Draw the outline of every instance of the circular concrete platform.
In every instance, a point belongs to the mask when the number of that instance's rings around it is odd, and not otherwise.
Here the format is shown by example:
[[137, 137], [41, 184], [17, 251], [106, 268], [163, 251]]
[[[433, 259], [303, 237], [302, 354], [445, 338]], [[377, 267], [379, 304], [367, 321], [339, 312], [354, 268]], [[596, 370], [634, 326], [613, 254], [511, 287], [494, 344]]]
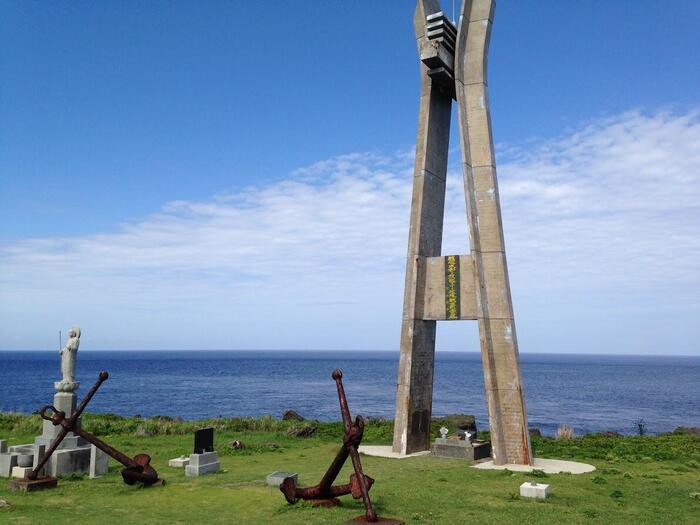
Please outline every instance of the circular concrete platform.
[[420, 456], [429, 455], [430, 451], [429, 450], [405, 455], [402, 455], [393, 451], [391, 446], [383, 446], [361, 445], [357, 448], [361, 454], [369, 456], [397, 459], [402, 459]]
[[482, 469], [503, 470], [507, 469], [511, 471], [522, 472], [530, 472], [534, 470], [541, 470], [548, 474], [566, 473], [575, 474], [581, 474], [595, 471], [596, 467], [592, 465], [578, 462], [552, 459], [535, 458], [532, 465], [511, 464], [499, 465], [494, 465], [492, 461], [488, 461], [474, 465], [474, 468]]
[[[581, 474], [595, 471], [597, 469], [593, 465], [577, 462], [552, 459], [535, 458], [532, 465], [509, 464], [503, 465], [494, 465], [492, 460], [483, 461], [472, 466], [475, 468], [490, 470], [503, 470], [507, 469], [511, 471], [524, 472], [530, 472], [534, 470], [541, 470], [548, 474], [566, 473], [575, 474]], [[430, 455], [430, 451], [423, 451], [407, 455], [403, 455], [393, 452], [392, 446], [383, 446], [361, 445], [358, 450], [362, 455], [395, 459], [403, 459], [421, 456]]]

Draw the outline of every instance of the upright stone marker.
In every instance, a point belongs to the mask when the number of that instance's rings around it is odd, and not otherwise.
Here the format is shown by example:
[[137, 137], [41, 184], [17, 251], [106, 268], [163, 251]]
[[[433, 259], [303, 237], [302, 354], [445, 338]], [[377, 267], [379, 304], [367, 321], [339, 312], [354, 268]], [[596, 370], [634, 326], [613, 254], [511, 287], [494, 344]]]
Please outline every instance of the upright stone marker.
[[[33, 459], [32, 470], [37, 467], [40, 460], [43, 456], [46, 450], [46, 446], [42, 444], [35, 444], [35, 450]], [[41, 469], [37, 476], [41, 477], [45, 476], [45, 469]]]
[[189, 477], [192, 476], [198, 476], [219, 471], [220, 465], [218, 455], [214, 450], [214, 431], [213, 427], [202, 428], [195, 431], [194, 448], [193, 454], [189, 455], [189, 462], [185, 466], [185, 475]]
[[214, 431], [213, 427], [207, 427], [195, 431], [194, 446], [193, 452], [196, 454], [201, 454], [214, 451]]
[[[458, 28], [441, 12], [438, 0], [418, 0], [414, 17], [414, 25], [420, 59], [421, 93], [405, 286], [393, 451], [403, 455], [429, 449], [436, 325], [437, 320], [478, 320], [494, 463], [531, 464], [532, 460], [506, 261], [491, 131], [486, 78], [487, 53], [495, 3], [491, 0], [464, 0]], [[441, 256], [441, 249], [452, 98], [457, 100], [463, 171], [471, 254]]]
[[94, 479], [100, 477], [108, 472], [109, 460], [109, 456], [93, 444], [90, 448], [89, 478]]

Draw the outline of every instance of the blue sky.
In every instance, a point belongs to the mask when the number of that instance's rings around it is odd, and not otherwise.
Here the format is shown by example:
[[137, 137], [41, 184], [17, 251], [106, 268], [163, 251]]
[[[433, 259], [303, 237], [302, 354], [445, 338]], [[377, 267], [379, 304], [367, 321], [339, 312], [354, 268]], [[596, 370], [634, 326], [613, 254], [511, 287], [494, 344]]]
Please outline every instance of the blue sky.
[[[0, 348], [9, 349], [54, 348], [57, 331], [79, 322], [84, 332], [82, 348], [228, 348], [395, 349], [398, 345], [413, 145], [416, 134], [418, 68], [412, 24], [413, 2], [35, 2], [1, 1], [0, 28]], [[517, 326], [521, 352], [698, 353], [700, 142], [698, 2], [552, 2], [499, 2], [490, 52], [490, 95]], [[457, 253], [468, 250], [457, 151], [454, 147], [444, 252]], [[441, 323], [438, 349], [475, 351], [479, 345], [472, 323]]]

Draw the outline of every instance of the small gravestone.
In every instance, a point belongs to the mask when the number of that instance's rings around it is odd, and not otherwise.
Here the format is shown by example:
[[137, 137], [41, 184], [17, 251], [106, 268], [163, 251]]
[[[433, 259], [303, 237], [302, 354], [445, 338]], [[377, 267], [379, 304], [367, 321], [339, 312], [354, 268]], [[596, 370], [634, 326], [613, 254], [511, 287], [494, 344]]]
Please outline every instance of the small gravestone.
[[185, 467], [185, 475], [189, 477], [217, 472], [220, 468], [220, 464], [218, 455], [214, 450], [214, 431], [213, 427], [207, 427], [196, 431], [194, 441], [194, 451], [189, 458], [189, 463]]
[[276, 471], [267, 476], [266, 481], [266, 485], [273, 487], [279, 487], [286, 478], [293, 478], [295, 485], [298, 481], [298, 474], [289, 472], [280, 471]]
[[520, 496], [525, 497], [539, 499], [546, 499], [550, 492], [550, 486], [547, 484], [542, 484], [534, 482], [524, 482], [520, 487]]

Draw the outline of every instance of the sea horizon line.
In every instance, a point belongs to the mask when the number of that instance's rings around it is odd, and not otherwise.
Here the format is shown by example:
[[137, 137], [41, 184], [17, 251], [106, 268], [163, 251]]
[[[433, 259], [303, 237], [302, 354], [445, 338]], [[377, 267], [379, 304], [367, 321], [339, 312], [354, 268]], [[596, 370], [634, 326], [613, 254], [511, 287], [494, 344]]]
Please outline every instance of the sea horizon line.
[[[229, 349], [217, 348], [213, 349], [189, 348], [170, 349], [166, 348], [154, 349], [126, 349], [93, 348], [89, 349], [80, 349], [81, 353], [123, 352], [162, 353], [193, 353], [198, 352], [225, 353], [290, 353], [294, 352], [335, 354], [347, 352], [358, 353], [399, 353], [399, 349], [301, 349], [297, 348], [283, 349]], [[520, 351], [519, 356], [581, 356], [604, 357], [683, 357], [700, 358], [700, 354], [644, 353], [613, 353], [591, 352], [542, 352]], [[59, 349], [0, 349], [0, 353], [53, 353]], [[466, 354], [481, 355], [480, 350], [436, 350], [436, 354]]]

